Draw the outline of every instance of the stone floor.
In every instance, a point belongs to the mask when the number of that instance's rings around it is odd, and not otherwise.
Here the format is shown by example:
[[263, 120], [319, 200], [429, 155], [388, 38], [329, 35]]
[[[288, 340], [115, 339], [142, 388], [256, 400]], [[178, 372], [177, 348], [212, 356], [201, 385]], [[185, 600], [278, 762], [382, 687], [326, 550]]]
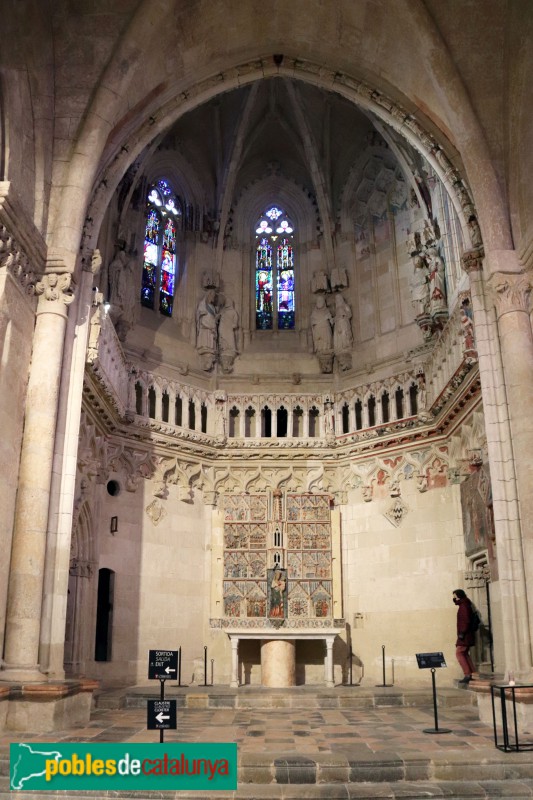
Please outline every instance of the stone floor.
[[[239, 757], [239, 789], [234, 794], [217, 793], [218, 797], [240, 798], [244, 800], [317, 798], [420, 798], [427, 797], [470, 798], [533, 798], [533, 753], [502, 753], [494, 747], [493, 728], [480, 722], [471, 692], [448, 690], [438, 713], [439, 728], [450, 728], [450, 733], [435, 735], [424, 733], [425, 728], [434, 728], [434, 709], [422, 696], [422, 704], [350, 708], [317, 708], [316, 703], [330, 698], [332, 694], [301, 696], [297, 708], [178, 708], [178, 730], [165, 732], [165, 742], [237, 742]], [[146, 715], [141, 691], [128, 697], [139, 708], [95, 708], [89, 723], [83, 727], [42, 734], [3, 732], [0, 736], [0, 760], [7, 761], [7, 744], [18, 741], [90, 742], [159, 742], [159, 732], [146, 730]], [[184, 792], [162, 794], [181, 800], [187, 797]], [[194, 800], [203, 800], [203, 793], [195, 793]], [[353, 697], [364, 704], [364, 696]], [[383, 695], [378, 694], [379, 703], [384, 701]], [[367, 696], [375, 702], [375, 693]], [[256, 696], [266, 695], [265, 689]]]

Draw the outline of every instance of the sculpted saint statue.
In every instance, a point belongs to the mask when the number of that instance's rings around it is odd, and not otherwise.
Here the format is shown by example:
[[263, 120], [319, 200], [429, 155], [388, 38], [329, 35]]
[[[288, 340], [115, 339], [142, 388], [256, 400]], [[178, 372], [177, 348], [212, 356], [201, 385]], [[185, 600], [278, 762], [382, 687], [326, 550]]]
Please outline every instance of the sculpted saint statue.
[[221, 366], [224, 373], [231, 373], [234, 361], [237, 354], [236, 333], [239, 326], [239, 317], [234, 305], [234, 301], [225, 298], [224, 304], [220, 312], [218, 326], [218, 347]]
[[429, 268], [430, 310], [431, 314], [447, 310], [445, 268], [443, 260], [440, 256], [435, 248], [428, 248], [427, 255]]
[[108, 269], [110, 293], [109, 299], [111, 306], [110, 313], [118, 336], [121, 341], [125, 340], [128, 332], [134, 325], [137, 319], [139, 303], [136, 259], [128, 255], [125, 250], [119, 250], [114, 259], [110, 264]]
[[413, 256], [413, 272], [410, 283], [411, 301], [417, 317], [428, 313], [430, 292], [429, 281], [429, 271], [425, 259], [419, 255]]
[[332, 350], [333, 346], [333, 331], [332, 326], [333, 318], [328, 308], [324, 297], [320, 294], [316, 299], [315, 307], [311, 313], [311, 331], [312, 333], [314, 352], [319, 353]]
[[353, 337], [351, 323], [352, 312], [350, 307], [343, 297], [339, 292], [335, 297], [335, 309], [334, 332], [333, 341], [335, 353], [351, 350], [353, 342]]
[[216, 344], [218, 317], [217, 309], [215, 304], [216, 300], [216, 292], [210, 288], [199, 302], [196, 311], [196, 348], [201, 358], [202, 364], [202, 368], [207, 371], [212, 369], [214, 362], [216, 350]]

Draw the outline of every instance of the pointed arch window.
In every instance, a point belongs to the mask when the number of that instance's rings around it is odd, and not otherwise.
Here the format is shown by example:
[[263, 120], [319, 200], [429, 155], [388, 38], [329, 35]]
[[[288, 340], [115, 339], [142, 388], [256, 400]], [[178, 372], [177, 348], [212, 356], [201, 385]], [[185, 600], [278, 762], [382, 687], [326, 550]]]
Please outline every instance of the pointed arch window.
[[255, 230], [257, 243], [256, 248], [255, 290], [256, 294], [256, 330], [289, 330], [295, 327], [294, 257], [293, 240], [294, 227], [282, 209], [272, 205], [258, 221]]
[[147, 212], [144, 243], [144, 252], [141, 294], [141, 304], [147, 308], [156, 309], [165, 316], [172, 316], [174, 300], [176, 269], [176, 237], [178, 226], [181, 222], [182, 213], [181, 206], [168, 181], [162, 178], [149, 189], [147, 197]]

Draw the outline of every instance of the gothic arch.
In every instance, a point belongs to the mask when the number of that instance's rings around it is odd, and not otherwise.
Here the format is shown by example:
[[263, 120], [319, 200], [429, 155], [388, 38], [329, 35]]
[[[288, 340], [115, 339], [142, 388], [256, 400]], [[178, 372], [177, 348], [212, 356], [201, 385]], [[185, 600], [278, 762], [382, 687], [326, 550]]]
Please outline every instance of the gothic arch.
[[89, 503], [85, 502], [81, 508], [72, 532], [65, 631], [65, 653], [64, 660], [66, 673], [72, 675], [84, 673], [86, 663], [92, 659], [92, 650], [94, 646], [94, 628], [97, 575], [97, 561], [94, 543], [94, 527]]

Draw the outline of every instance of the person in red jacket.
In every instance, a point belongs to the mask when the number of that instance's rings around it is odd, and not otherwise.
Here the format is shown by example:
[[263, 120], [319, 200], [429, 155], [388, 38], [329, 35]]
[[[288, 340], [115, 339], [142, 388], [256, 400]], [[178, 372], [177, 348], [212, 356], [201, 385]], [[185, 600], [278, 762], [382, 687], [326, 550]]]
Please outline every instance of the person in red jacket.
[[473, 611], [472, 604], [470, 600], [462, 589], [456, 589], [453, 593], [453, 602], [458, 606], [457, 613], [457, 628], [456, 657], [464, 673], [464, 678], [458, 682], [465, 685], [472, 679], [472, 675], [475, 671], [475, 666], [469, 654], [470, 647], [475, 644], [475, 635], [472, 630], [472, 621]]

